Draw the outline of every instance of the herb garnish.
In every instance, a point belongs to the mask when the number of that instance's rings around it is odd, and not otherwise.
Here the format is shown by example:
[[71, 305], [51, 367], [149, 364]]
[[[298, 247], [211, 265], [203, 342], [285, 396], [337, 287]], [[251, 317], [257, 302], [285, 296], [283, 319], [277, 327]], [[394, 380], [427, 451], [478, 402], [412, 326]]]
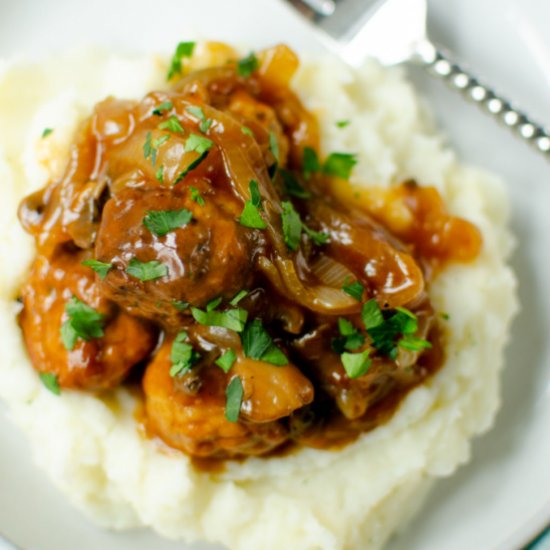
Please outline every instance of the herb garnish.
[[314, 231], [304, 224], [302, 224], [302, 228], [309, 237], [316, 245], [320, 246], [326, 244], [329, 240], [331, 236], [327, 233]]
[[143, 146], [143, 150], [144, 158], [147, 159], [151, 157], [152, 166], [155, 166], [157, 157], [158, 149], [161, 145], [170, 139], [170, 135], [165, 134], [153, 140], [152, 138], [152, 134], [149, 130], [146, 135], [146, 140]]
[[338, 318], [338, 325], [340, 336], [332, 340], [331, 346], [334, 351], [340, 354], [346, 351], [354, 351], [362, 347], [365, 342], [365, 336], [356, 328], [353, 325], [350, 321], [344, 318]]
[[197, 188], [193, 186], [190, 186], [189, 188], [191, 195], [191, 200], [196, 203], [200, 206], [204, 206], [205, 205], [205, 201], [204, 199]]
[[253, 138], [255, 138], [254, 134], [251, 129], [245, 126], [243, 126], [242, 125], [241, 130], [244, 134], [249, 136]]
[[165, 182], [164, 181], [164, 166], [162, 163], [158, 168], [155, 174], [157, 180], [161, 183]]
[[200, 359], [200, 355], [196, 352], [190, 344], [185, 342], [189, 336], [184, 330], [176, 336], [172, 345], [170, 358], [172, 363], [170, 374], [171, 377], [182, 376], [188, 372], [196, 362]]
[[353, 168], [357, 163], [357, 159], [355, 154], [341, 153], [331, 153], [325, 161], [323, 165], [323, 172], [328, 175], [335, 176], [344, 179], [349, 179]]
[[174, 107], [172, 101], [165, 101], [153, 110], [153, 114], [159, 116], [161, 116], [164, 111], [170, 110]]
[[238, 61], [237, 66], [237, 71], [238, 75], [248, 79], [259, 67], [259, 62], [257, 58], [252, 51], [248, 56]]
[[227, 311], [205, 311], [191, 306], [191, 312], [193, 317], [198, 323], [209, 326], [218, 326], [239, 332], [242, 332], [245, 326], [248, 315], [247, 311], [239, 308], [226, 310]]
[[294, 251], [297, 250], [300, 240], [302, 229], [302, 223], [299, 215], [294, 208], [293, 204], [289, 201], [283, 201], [282, 204], [283, 211], [281, 215], [284, 240], [289, 249]]
[[277, 165], [280, 163], [280, 154], [278, 140], [276, 134], [272, 131], [270, 131], [269, 136], [269, 144], [270, 150], [274, 157]]
[[213, 142], [209, 139], [203, 136], [196, 134], [191, 134], [187, 140], [184, 147], [184, 151], [187, 152], [196, 151], [200, 156], [209, 151], [212, 146], [213, 146]]
[[283, 366], [288, 364], [288, 360], [285, 354], [273, 343], [273, 339], [266, 330], [259, 319], [255, 319], [247, 324], [241, 336], [244, 354], [250, 358], [267, 362], [277, 366]]
[[180, 210], [147, 211], [146, 215], [143, 219], [143, 225], [152, 233], [157, 236], [162, 236], [189, 223], [192, 218], [192, 212], [186, 209], [178, 209]]
[[65, 308], [68, 318], [63, 324], [61, 328], [61, 338], [64, 345], [67, 350], [73, 350], [78, 338], [87, 341], [96, 338], [101, 338], [104, 334], [103, 328], [104, 322], [104, 316], [77, 298], [73, 296], [71, 300], [66, 304]]
[[336, 122], [336, 126], [339, 128], [344, 128], [346, 127], [350, 124], [350, 120], [341, 120]]
[[313, 148], [309, 147], [305, 147], [303, 151], [303, 162], [302, 160], [303, 168], [303, 173], [305, 178], [309, 179], [312, 174], [320, 171], [321, 167], [320, 162], [318, 156], [316, 152]]
[[311, 193], [305, 189], [301, 185], [292, 173], [279, 167], [279, 173], [281, 174], [285, 188], [287, 194], [301, 199], [307, 199], [312, 197]]
[[174, 300], [173, 299], [172, 304], [178, 311], [185, 311], [189, 306], [190, 305], [189, 302], [187, 302], [179, 300]]
[[104, 280], [108, 273], [113, 267], [112, 263], [107, 263], [103, 262], [93, 259], [88, 260], [84, 261], [83, 260], [82, 265], [89, 267], [97, 273], [101, 280]]
[[187, 111], [197, 117], [200, 121], [199, 128], [202, 133], [206, 133], [214, 121], [211, 119], [207, 119], [201, 107], [197, 106], [191, 106], [186, 108], [186, 112]]
[[47, 137], [49, 135], [53, 132], [53, 129], [51, 128], [45, 128], [42, 133], [41, 136], [43, 138]]
[[57, 376], [52, 373], [39, 373], [39, 377], [45, 387], [52, 393], [59, 396], [61, 393], [61, 391]]
[[254, 229], [264, 229], [268, 226], [260, 214], [261, 204], [261, 196], [259, 191], [258, 184], [255, 180], [250, 180], [249, 185], [250, 199], [246, 201], [242, 212], [239, 221], [243, 226]]
[[167, 74], [167, 81], [177, 74], [181, 74], [182, 70], [182, 58], [186, 57], [189, 58], [192, 54], [195, 46], [195, 42], [180, 42], [177, 46], [175, 52], [172, 57], [170, 67]]
[[222, 301], [222, 297], [220, 296], [210, 301], [206, 306], [206, 311], [209, 312], [214, 310], [220, 305]]
[[158, 128], [162, 130], [168, 130], [174, 133], [179, 133], [184, 134], [184, 129], [181, 124], [178, 118], [174, 115], [169, 117], [169, 118], [158, 125]]
[[345, 352], [341, 354], [341, 360], [348, 377], [352, 379], [357, 378], [365, 374], [368, 370], [372, 362], [369, 356], [369, 349], [359, 353], [351, 353]]
[[236, 306], [244, 297], [248, 295], [248, 291], [244, 290], [241, 290], [233, 297], [229, 303], [233, 306]]
[[235, 362], [237, 357], [235, 352], [233, 349], [229, 349], [220, 356], [214, 363], [221, 368], [224, 372], [228, 373], [231, 368]]
[[226, 396], [225, 417], [230, 422], [237, 422], [239, 417], [244, 392], [241, 380], [238, 376], [234, 376], [229, 383], [226, 389]]
[[125, 271], [130, 275], [144, 282], [154, 280], [168, 275], [168, 266], [158, 261], [143, 262], [133, 257]]
[[359, 302], [362, 302], [363, 293], [365, 289], [363, 285], [359, 281], [355, 281], [350, 283], [348, 278], [342, 288], [345, 293], [352, 297]]

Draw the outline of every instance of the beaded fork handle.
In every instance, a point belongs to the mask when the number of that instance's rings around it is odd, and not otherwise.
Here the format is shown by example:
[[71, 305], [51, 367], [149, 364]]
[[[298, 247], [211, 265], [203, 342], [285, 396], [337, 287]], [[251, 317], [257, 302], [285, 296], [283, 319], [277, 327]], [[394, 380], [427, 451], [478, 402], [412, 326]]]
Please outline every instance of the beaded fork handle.
[[445, 80], [450, 87], [459, 91], [497, 119], [550, 159], [550, 131], [533, 121], [526, 113], [514, 107], [511, 103], [475, 77], [461, 66], [453, 62], [445, 52], [437, 48], [428, 41], [420, 43], [414, 60], [421, 64], [433, 74]]

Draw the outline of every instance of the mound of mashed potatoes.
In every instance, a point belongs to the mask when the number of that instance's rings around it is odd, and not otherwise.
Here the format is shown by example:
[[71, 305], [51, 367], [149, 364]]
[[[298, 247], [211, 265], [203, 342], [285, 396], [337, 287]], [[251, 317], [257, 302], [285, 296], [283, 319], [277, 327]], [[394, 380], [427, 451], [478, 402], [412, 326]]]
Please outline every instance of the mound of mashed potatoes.
[[[22, 198], [62, 173], [74, 131], [95, 103], [108, 95], [138, 99], [152, 89], [165, 89], [166, 62], [156, 57], [119, 57], [102, 53], [82, 52], [38, 64], [7, 64], [0, 67], [0, 179], [2, 183], [0, 260], [4, 266], [0, 274], [0, 396], [8, 403], [13, 418], [30, 437], [37, 462], [71, 501], [100, 525], [118, 530], [146, 526], [171, 539], [218, 541], [233, 549], [310, 549], [379, 548], [418, 509], [434, 478], [450, 475], [469, 458], [471, 437], [490, 429], [499, 403], [499, 375], [510, 322], [517, 308], [514, 275], [505, 264], [514, 242], [507, 229], [508, 201], [501, 181], [488, 173], [460, 164], [433, 126], [415, 92], [399, 70], [388, 71], [370, 62], [356, 72], [335, 60], [305, 63], [292, 83], [295, 91], [319, 119], [323, 150], [353, 150], [359, 154], [351, 182], [355, 186], [395, 186], [409, 178], [436, 187], [451, 213], [471, 221], [482, 231], [483, 251], [473, 263], [448, 265], [431, 284], [430, 297], [437, 311], [445, 312], [443, 324], [447, 360], [437, 374], [408, 394], [391, 420], [336, 452], [304, 448], [286, 456], [228, 462], [222, 471], [198, 471], [187, 456], [143, 436], [136, 421], [136, 399], [127, 389], [118, 389], [107, 399], [68, 390], [57, 398], [42, 385], [27, 356], [17, 321], [19, 289], [34, 255], [34, 243], [17, 222], [17, 207]], [[194, 63], [209, 65], [214, 49], [196, 57]], [[351, 121], [344, 129], [335, 124], [340, 120]], [[43, 140], [45, 127], [54, 130]]]

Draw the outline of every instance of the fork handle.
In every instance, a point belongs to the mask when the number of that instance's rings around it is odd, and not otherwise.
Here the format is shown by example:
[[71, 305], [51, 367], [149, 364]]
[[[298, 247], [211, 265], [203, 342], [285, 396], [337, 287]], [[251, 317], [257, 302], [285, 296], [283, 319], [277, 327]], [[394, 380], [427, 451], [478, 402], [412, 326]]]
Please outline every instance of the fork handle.
[[424, 41], [418, 45], [415, 59], [433, 74], [445, 80], [449, 86], [461, 92], [468, 98], [476, 103], [487, 112], [491, 114], [498, 120], [550, 159], [550, 133], [546, 128], [532, 120], [526, 113], [514, 107], [510, 102], [451, 59], [447, 52], [436, 47], [430, 41]]

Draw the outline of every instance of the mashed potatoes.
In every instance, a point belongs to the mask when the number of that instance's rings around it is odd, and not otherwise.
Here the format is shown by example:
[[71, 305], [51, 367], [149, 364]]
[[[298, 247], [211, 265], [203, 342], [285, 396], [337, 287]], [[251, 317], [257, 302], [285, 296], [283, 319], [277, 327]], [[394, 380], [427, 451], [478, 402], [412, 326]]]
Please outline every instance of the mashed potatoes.
[[[0, 259], [3, 267], [0, 277], [0, 396], [9, 403], [14, 419], [30, 436], [37, 461], [74, 503], [101, 525], [118, 529], [147, 525], [168, 537], [188, 540], [205, 539], [241, 549], [309, 549], [378, 548], [418, 508], [433, 478], [449, 475], [469, 458], [471, 437], [489, 429], [498, 405], [499, 372], [510, 320], [516, 309], [514, 276], [505, 263], [513, 242], [506, 228], [508, 205], [502, 186], [492, 175], [459, 164], [432, 127], [412, 89], [398, 70], [386, 71], [371, 63], [356, 73], [336, 62], [304, 65], [294, 83], [305, 104], [320, 117], [324, 150], [358, 151], [360, 161], [352, 179], [356, 185], [394, 185], [409, 177], [438, 188], [452, 214], [467, 218], [481, 229], [485, 245], [475, 264], [450, 266], [431, 286], [434, 307], [450, 316], [445, 320], [447, 360], [444, 368], [424, 385], [410, 393], [391, 420], [338, 452], [304, 449], [290, 456], [230, 463], [222, 473], [201, 473], [193, 468], [188, 457], [140, 436], [134, 416], [136, 405], [133, 396], [121, 388], [106, 401], [87, 394], [66, 391], [58, 398], [43, 388], [26, 355], [16, 319], [18, 287], [34, 254], [32, 240], [19, 226], [15, 215], [20, 199], [60, 172], [75, 126], [97, 101], [108, 95], [138, 98], [151, 89], [164, 87], [164, 65], [154, 58], [126, 59], [100, 54], [80, 54], [37, 66], [0, 66], [0, 178], [2, 182]], [[345, 129], [336, 128], [336, 120], [351, 120]], [[47, 138], [40, 138], [45, 127], [54, 129]]]

